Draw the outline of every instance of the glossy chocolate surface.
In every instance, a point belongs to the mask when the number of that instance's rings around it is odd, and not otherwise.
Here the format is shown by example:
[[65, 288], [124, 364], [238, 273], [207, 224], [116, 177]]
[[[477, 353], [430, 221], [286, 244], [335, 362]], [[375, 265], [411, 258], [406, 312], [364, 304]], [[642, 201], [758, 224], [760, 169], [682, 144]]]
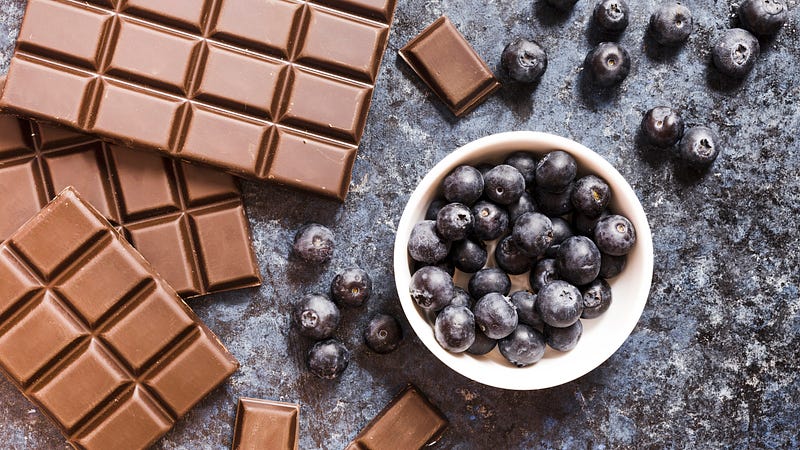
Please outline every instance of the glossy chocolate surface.
[[295, 404], [250, 398], [240, 398], [238, 404], [232, 450], [297, 450], [299, 437], [299, 405]]

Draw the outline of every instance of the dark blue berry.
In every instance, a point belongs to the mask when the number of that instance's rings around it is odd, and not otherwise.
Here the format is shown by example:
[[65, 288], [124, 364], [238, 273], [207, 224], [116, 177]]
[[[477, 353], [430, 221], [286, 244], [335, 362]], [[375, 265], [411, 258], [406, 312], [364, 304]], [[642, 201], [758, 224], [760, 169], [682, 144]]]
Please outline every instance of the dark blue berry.
[[492, 201], [501, 205], [506, 205], [514, 203], [518, 200], [525, 190], [525, 181], [521, 173], [516, 168], [503, 164], [495, 167], [486, 174], [484, 178], [484, 194]]
[[599, 276], [606, 279], [614, 277], [618, 275], [624, 270], [627, 260], [627, 256], [615, 256], [606, 254], [601, 252], [601, 268]]
[[512, 236], [505, 236], [497, 245], [495, 249], [495, 261], [498, 267], [510, 275], [520, 275], [530, 270], [532, 263], [531, 258], [524, 253], [515, 243]]
[[452, 278], [448, 273], [443, 270], [433, 266], [428, 266], [420, 269], [412, 276], [410, 286], [410, 296], [421, 308], [431, 311], [437, 311], [442, 309], [449, 304], [453, 297], [454, 293], [454, 286]]
[[436, 226], [439, 235], [446, 241], [455, 241], [463, 239], [472, 231], [474, 224], [473, 216], [470, 208], [463, 204], [459, 203], [452, 203], [443, 207], [437, 215]]
[[479, 170], [471, 166], [463, 165], [453, 170], [443, 181], [443, 189], [445, 198], [452, 203], [461, 203], [467, 205], [472, 205], [479, 199], [483, 192], [484, 188], [484, 183], [483, 176]]
[[574, 285], [584, 285], [594, 280], [599, 274], [601, 262], [601, 257], [600, 252], [594, 242], [590, 239], [584, 236], [575, 236], [569, 238], [561, 244], [556, 257], [556, 267], [562, 279]]
[[497, 341], [486, 336], [480, 329], [476, 327], [475, 334], [475, 340], [473, 344], [468, 348], [466, 352], [475, 355], [484, 355], [492, 351], [497, 344]]
[[612, 299], [612, 292], [608, 283], [604, 279], [600, 278], [581, 289], [583, 300], [583, 311], [581, 317], [585, 319], [592, 319], [597, 317], [607, 311], [610, 306]]
[[466, 291], [460, 287], [455, 286], [454, 291], [454, 295], [450, 303], [451, 306], [462, 306], [470, 309], [474, 306], [474, 301]]
[[518, 324], [518, 316], [516, 308], [507, 297], [496, 292], [487, 294], [478, 301], [474, 308], [474, 313], [475, 321], [480, 330], [484, 332], [487, 337], [494, 339], [501, 339], [512, 333]]
[[575, 187], [571, 196], [571, 200], [575, 210], [579, 213], [589, 217], [599, 217], [610, 201], [611, 195], [611, 191], [609, 185], [602, 179], [594, 175], [587, 175], [577, 180], [574, 185]]
[[574, 231], [578, 234], [591, 237], [594, 237], [594, 229], [599, 220], [609, 215], [608, 211], [603, 211], [599, 217], [591, 218], [578, 213], [573, 214], [573, 221]]
[[424, 267], [433, 266], [438, 268], [448, 273], [451, 277], [455, 275], [455, 266], [448, 256], [445, 260], [435, 264], [430, 264], [424, 263], [414, 262], [414, 268], [413, 273], [415, 273]]
[[507, 274], [498, 268], [485, 268], [474, 274], [470, 279], [468, 285], [468, 290], [473, 299], [479, 299], [490, 293], [499, 293], [507, 296], [511, 288], [511, 281]]
[[517, 291], [510, 298], [511, 301], [517, 309], [518, 317], [519, 322], [534, 327], [541, 327], [543, 323], [536, 308], [536, 303], [537, 295], [528, 291]]
[[517, 219], [513, 227], [512, 236], [515, 242], [520, 249], [531, 258], [537, 258], [545, 254], [548, 247], [552, 244], [553, 236], [552, 221], [546, 216], [539, 213], [525, 213]]
[[596, 5], [593, 12], [594, 19], [599, 28], [607, 32], [620, 33], [628, 27], [630, 11], [627, 3], [623, 0], [600, 0]]
[[669, 147], [674, 145], [680, 140], [684, 133], [684, 122], [679, 113], [671, 108], [663, 106], [659, 106], [649, 110], [644, 116], [641, 125], [644, 138], [653, 145], [663, 147]]
[[438, 213], [444, 206], [448, 204], [448, 202], [444, 200], [440, 199], [434, 199], [430, 204], [426, 211], [425, 220], [431, 220], [435, 221], [437, 219]]
[[693, 24], [693, 20], [691, 12], [687, 7], [675, 2], [669, 2], [661, 5], [650, 17], [650, 30], [654, 39], [660, 44], [667, 46], [677, 45], [686, 41], [692, 32]]
[[573, 235], [572, 229], [569, 223], [564, 219], [560, 217], [550, 217], [553, 229], [553, 240], [545, 255], [550, 258], [554, 258], [557, 253], [560, 244]]
[[334, 250], [334, 236], [331, 230], [324, 226], [316, 223], [310, 223], [300, 228], [296, 233], [293, 245], [293, 249], [295, 254], [307, 262], [319, 264], [328, 262], [332, 257]]
[[498, 342], [498, 347], [502, 355], [511, 363], [518, 367], [524, 367], [535, 363], [543, 358], [546, 348], [546, 342], [544, 337], [540, 332], [529, 326], [522, 324], [517, 327], [510, 335]]
[[554, 280], [542, 288], [537, 295], [537, 308], [541, 318], [545, 324], [560, 328], [568, 327], [577, 321], [582, 314], [583, 302], [582, 296], [579, 289], [563, 280]]
[[476, 242], [470, 239], [465, 239], [460, 241], [453, 243], [450, 255], [450, 258], [453, 262], [456, 268], [465, 273], [475, 273], [484, 267], [488, 258], [488, 253], [485, 246], [482, 242]]
[[437, 341], [444, 349], [454, 353], [461, 353], [467, 350], [475, 341], [475, 335], [476, 323], [474, 315], [468, 308], [461, 306], [453, 306], [452, 305], [443, 309], [436, 318], [434, 328], [434, 334]]
[[426, 220], [416, 224], [412, 230], [408, 244], [408, 248], [411, 258], [418, 262], [430, 264], [435, 264], [445, 259], [449, 250], [447, 242], [438, 234], [435, 221]]
[[558, 192], [554, 192], [538, 189], [535, 192], [535, 200], [540, 212], [549, 216], [560, 216], [565, 215], [571, 212], [573, 208], [571, 197], [574, 190], [574, 184], [570, 184], [562, 191]]
[[705, 168], [711, 165], [716, 159], [721, 151], [718, 142], [717, 134], [707, 127], [695, 127], [690, 129], [686, 132], [681, 140], [679, 147], [680, 155], [689, 165], [700, 168]]
[[744, 0], [739, 7], [739, 17], [744, 27], [753, 33], [760, 36], [766, 36], [776, 34], [783, 27], [787, 20], [788, 16], [788, 10], [784, 0]]
[[595, 227], [594, 236], [595, 243], [600, 251], [607, 254], [615, 256], [627, 255], [636, 243], [636, 233], [634, 227], [628, 219], [620, 215], [610, 215], [601, 219]]
[[558, 328], [547, 325], [544, 326], [544, 334], [548, 345], [554, 349], [561, 352], [566, 352], [575, 348], [582, 335], [583, 329], [582, 322], [579, 320], [573, 324], [564, 328]]
[[544, 286], [556, 280], [560, 279], [560, 276], [556, 267], [556, 263], [555, 259], [542, 259], [536, 263], [530, 274], [530, 278], [529, 280], [533, 291], [538, 293]]
[[535, 173], [538, 162], [535, 156], [529, 152], [521, 151], [513, 153], [507, 157], [504, 163], [517, 169], [522, 174], [526, 184], [526, 188], [531, 189], [535, 184]]
[[370, 349], [376, 353], [385, 354], [393, 351], [398, 348], [403, 338], [403, 333], [401, 325], [395, 317], [385, 314], [376, 314], [370, 320], [364, 331], [364, 338], [365, 342]]
[[536, 204], [531, 196], [528, 192], [524, 192], [518, 201], [507, 206], [507, 210], [509, 217], [510, 224], [514, 224], [519, 217], [524, 214], [530, 212], [536, 212], [537, 208]]
[[472, 211], [474, 220], [473, 235], [477, 238], [484, 241], [492, 241], [507, 233], [509, 228], [509, 217], [507, 212], [502, 208], [490, 202], [484, 201], [480, 201], [473, 206]]
[[335, 339], [330, 339], [315, 343], [308, 352], [307, 357], [307, 366], [312, 373], [321, 378], [326, 379], [335, 379], [347, 368], [350, 358], [350, 354], [346, 347], [339, 341]]
[[562, 11], [567, 11], [572, 9], [578, 0], [546, 0], [546, 2], [555, 8]]
[[563, 192], [573, 181], [577, 173], [577, 164], [575, 160], [569, 153], [559, 150], [546, 154], [539, 162], [536, 169], [536, 185], [540, 189], [552, 192]]
[[340, 312], [335, 303], [323, 295], [317, 294], [312, 294], [304, 297], [296, 307], [294, 313], [294, 318], [295, 322], [298, 327], [300, 334], [316, 339], [325, 339], [333, 335], [339, 324], [340, 320]]
[[755, 65], [756, 61], [760, 54], [760, 45], [756, 37], [746, 30], [736, 28], [725, 31], [712, 50], [712, 57], [715, 67], [723, 74], [733, 78], [743, 78], [747, 76]]
[[501, 59], [502, 66], [512, 80], [523, 83], [531, 83], [536, 81], [543, 75], [547, 68], [547, 55], [545, 51], [537, 42], [525, 40], [520, 38], [515, 40], [506, 46], [502, 54]]
[[584, 63], [586, 69], [593, 82], [600, 87], [610, 87], [621, 82], [628, 76], [631, 66], [631, 61], [630, 56], [626, 49], [620, 45], [613, 42], [602, 42], [595, 47], [586, 57]]
[[372, 290], [372, 282], [370, 277], [367, 272], [359, 268], [348, 268], [335, 276], [331, 284], [331, 294], [334, 300], [344, 305], [356, 307], [363, 305], [370, 297]]

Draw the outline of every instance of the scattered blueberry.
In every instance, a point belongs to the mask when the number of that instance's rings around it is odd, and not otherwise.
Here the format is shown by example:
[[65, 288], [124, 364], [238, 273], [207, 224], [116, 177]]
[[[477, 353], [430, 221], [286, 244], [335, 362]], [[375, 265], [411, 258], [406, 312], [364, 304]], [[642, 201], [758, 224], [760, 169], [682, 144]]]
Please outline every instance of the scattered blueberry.
[[573, 181], [577, 173], [577, 164], [574, 158], [568, 153], [560, 150], [556, 150], [545, 155], [538, 163], [535, 176], [536, 180], [536, 184], [538, 188], [552, 192], [563, 192]]
[[571, 198], [574, 191], [574, 184], [570, 184], [562, 191], [558, 192], [554, 192], [537, 189], [535, 192], [535, 200], [540, 211], [549, 216], [560, 216], [568, 214], [573, 210], [573, 206]]
[[761, 36], [766, 36], [776, 34], [783, 27], [787, 20], [788, 10], [784, 0], [744, 0], [739, 7], [739, 17], [744, 27], [754, 34]]
[[665, 147], [673, 146], [680, 140], [684, 133], [684, 122], [679, 113], [671, 108], [663, 106], [659, 106], [651, 109], [645, 114], [641, 124], [643, 135], [647, 141], [656, 146]]
[[733, 28], [725, 31], [712, 50], [712, 57], [714, 64], [719, 71], [723, 74], [733, 78], [743, 78], [747, 76], [753, 68], [760, 53], [760, 46], [758, 40], [750, 32], [737, 28]]
[[511, 204], [517, 201], [525, 190], [525, 181], [521, 173], [516, 168], [503, 164], [495, 167], [486, 174], [484, 178], [484, 193], [489, 199], [498, 204], [503, 205]]
[[428, 266], [420, 269], [412, 276], [410, 286], [410, 296], [422, 309], [433, 311], [437, 311], [442, 309], [449, 304], [454, 294], [454, 285], [451, 276], [445, 271], [434, 266]]
[[458, 286], [455, 286], [454, 290], [454, 294], [452, 299], [450, 303], [451, 306], [462, 306], [467, 308], [472, 309], [474, 302], [470, 296], [465, 290]]
[[620, 274], [624, 270], [627, 260], [627, 256], [616, 256], [605, 254], [601, 252], [601, 267], [599, 276], [606, 279], [612, 278]]
[[497, 341], [486, 336], [480, 329], [476, 327], [475, 334], [475, 340], [473, 344], [468, 348], [466, 352], [475, 355], [484, 355], [490, 352], [497, 345]]
[[597, 317], [604, 313], [610, 306], [612, 299], [612, 292], [608, 283], [603, 278], [599, 278], [581, 289], [583, 300], [583, 311], [581, 317], [585, 319], [592, 319]]
[[334, 236], [331, 230], [324, 226], [316, 223], [311, 223], [305, 225], [298, 230], [295, 236], [293, 247], [294, 253], [307, 262], [319, 264], [328, 262], [332, 257], [334, 250]]
[[620, 215], [610, 215], [601, 219], [596, 225], [594, 234], [595, 238], [595, 242], [600, 251], [609, 255], [618, 256], [627, 255], [636, 243], [636, 233], [634, 227], [628, 219]]
[[561, 278], [556, 267], [556, 263], [555, 259], [543, 259], [537, 262], [530, 274], [530, 281], [531, 287], [534, 292], [538, 292], [546, 285]]
[[536, 212], [537, 208], [536, 204], [531, 196], [528, 192], [524, 192], [518, 201], [507, 206], [507, 210], [509, 218], [510, 224], [514, 224], [519, 217], [524, 214], [530, 212]]
[[473, 234], [479, 239], [485, 241], [492, 241], [507, 233], [509, 226], [509, 219], [508, 214], [505, 210], [490, 202], [484, 201], [480, 201], [473, 206], [472, 211], [474, 219]]
[[425, 220], [431, 220], [435, 221], [437, 219], [438, 213], [444, 206], [448, 204], [448, 202], [441, 199], [434, 199], [431, 203], [426, 211]]
[[448, 246], [444, 239], [438, 234], [435, 221], [426, 220], [416, 224], [412, 230], [408, 244], [408, 250], [413, 260], [420, 262], [430, 264], [435, 264], [445, 259], [448, 253]]
[[357, 307], [363, 305], [365, 301], [369, 299], [372, 291], [372, 282], [370, 277], [367, 272], [359, 268], [348, 268], [335, 276], [331, 284], [331, 294], [334, 300], [340, 303], [349, 306]]
[[555, 8], [563, 11], [567, 11], [573, 8], [575, 4], [576, 4], [578, 0], [546, 0], [546, 2]]
[[498, 342], [498, 347], [502, 355], [510, 362], [518, 367], [524, 367], [535, 363], [543, 358], [546, 348], [546, 344], [544, 336], [538, 331], [533, 328], [523, 324], [517, 327], [510, 335]]
[[665, 46], [671, 46], [680, 44], [686, 41], [692, 32], [693, 24], [693, 20], [691, 12], [686, 6], [676, 2], [669, 2], [663, 4], [651, 15], [649, 24], [652, 35], [656, 42]]
[[308, 367], [312, 373], [321, 378], [326, 379], [335, 379], [347, 368], [350, 358], [350, 354], [346, 347], [339, 341], [335, 339], [330, 339], [315, 343], [308, 352], [306, 361]]
[[474, 224], [473, 216], [470, 208], [463, 204], [459, 203], [450, 203], [442, 208], [437, 215], [436, 226], [439, 235], [446, 241], [455, 241], [463, 239], [472, 231]]
[[583, 301], [580, 291], [574, 286], [562, 280], [554, 280], [542, 288], [537, 295], [537, 308], [541, 318], [545, 324], [556, 327], [563, 328], [571, 325], [579, 319], [582, 313]]
[[296, 307], [294, 313], [294, 320], [299, 329], [300, 334], [319, 340], [328, 338], [333, 335], [339, 324], [340, 320], [340, 312], [335, 303], [323, 295], [317, 294], [311, 294], [304, 297]]
[[562, 243], [569, 237], [573, 236], [573, 232], [569, 222], [560, 217], [550, 217], [553, 229], [553, 240], [545, 255], [550, 258], [554, 258], [561, 243]]
[[518, 325], [518, 316], [516, 308], [506, 296], [493, 292], [482, 297], [476, 304], [474, 308], [474, 314], [475, 322], [482, 331], [491, 339], [501, 339], [511, 334]]
[[507, 296], [511, 288], [511, 281], [507, 274], [498, 268], [485, 268], [474, 274], [469, 281], [468, 286], [468, 290], [471, 296], [475, 299], [480, 299], [484, 296], [490, 293], [499, 293]]
[[532, 262], [531, 258], [524, 253], [516, 244], [512, 236], [506, 236], [495, 246], [495, 261], [498, 267], [510, 275], [519, 275], [525, 273], [531, 269]]
[[597, 277], [600, 271], [601, 259], [600, 251], [592, 240], [584, 236], [575, 236], [569, 238], [561, 244], [556, 257], [556, 267], [562, 279], [574, 285], [583, 285], [589, 283]]
[[582, 335], [583, 329], [582, 322], [579, 320], [573, 324], [564, 328], [557, 328], [545, 324], [544, 329], [544, 334], [548, 345], [554, 349], [561, 352], [566, 352], [575, 348]]
[[536, 258], [544, 255], [547, 249], [551, 245], [553, 238], [553, 230], [551, 220], [545, 215], [538, 213], [525, 213], [517, 219], [513, 227], [512, 236], [515, 242], [520, 249], [531, 258]]
[[595, 47], [585, 58], [584, 64], [591, 78], [596, 85], [603, 87], [610, 87], [623, 81], [629, 75], [631, 64], [630, 56], [626, 49], [617, 43], [609, 42], [602, 42]]
[[610, 201], [611, 195], [610, 188], [606, 182], [600, 178], [594, 175], [587, 175], [577, 180], [571, 198], [572, 203], [578, 213], [582, 214], [589, 217], [599, 217]]
[[479, 170], [473, 167], [466, 165], [462, 165], [453, 170], [444, 180], [442, 185], [445, 198], [450, 202], [455, 203], [461, 203], [467, 205], [473, 205], [481, 196], [484, 189], [484, 183], [483, 176]]
[[680, 156], [691, 165], [700, 168], [705, 168], [711, 165], [716, 159], [720, 152], [717, 135], [709, 128], [705, 127], [693, 127], [686, 132], [681, 140], [679, 147]]
[[391, 315], [383, 314], [376, 314], [370, 320], [364, 331], [364, 338], [365, 342], [370, 349], [376, 353], [385, 354], [393, 351], [398, 348], [403, 338], [403, 333], [402, 328], [397, 319]]
[[454, 306], [450, 305], [443, 309], [436, 318], [434, 328], [435, 337], [438, 343], [446, 350], [455, 353], [461, 353], [467, 350], [475, 341], [476, 320], [474, 315], [468, 308], [461, 306]]
[[536, 303], [537, 295], [528, 291], [517, 291], [509, 298], [517, 310], [519, 322], [534, 327], [541, 327], [543, 323], [536, 308]]
[[547, 68], [547, 55], [544, 49], [535, 41], [529, 41], [521, 38], [513, 41], [504, 48], [501, 58], [502, 67], [512, 80], [523, 83], [531, 83], [536, 81], [543, 75]]
[[594, 229], [599, 220], [609, 215], [608, 211], [603, 211], [599, 217], [591, 218], [583, 215], [579, 213], [573, 214], [573, 221], [574, 231], [581, 235], [592, 237], [594, 236]]
[[506, 158], [504, 164], [509, 165], [517, 169], [523, 176], [527, 188], [532, 188], [535, 184], [535, 173], [538, 162], [534, 155], [528, 152], [523, 151], [519, 151], [513, 153]]
[[476, 242], [470, 239], [465, 239], [460, 241], [453, 243], [450, 256], [456, 268], [465, 273], [475, 273], [484, 267], [488, 258], [488, 253], [484, 244], [480, 241]]
[[604, 31], [617, 33], [621, 32], [627, 28], [629, 21], [630, 10], [627, 4], [624, 0], [600, 0], [596, 5], [593, 11], [593, 17], [597, 25]]

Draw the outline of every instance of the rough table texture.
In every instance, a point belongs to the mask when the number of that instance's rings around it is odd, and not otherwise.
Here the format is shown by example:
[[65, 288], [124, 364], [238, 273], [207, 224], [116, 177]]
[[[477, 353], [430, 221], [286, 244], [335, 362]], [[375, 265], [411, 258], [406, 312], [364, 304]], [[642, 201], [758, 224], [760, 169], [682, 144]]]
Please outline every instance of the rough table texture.
[[[794, 169], [800, 162], [795, 134], [800, 124], [799, 39], [796, 1], [790, 1], [790, 21], [774, 42], [765, 42], [763, 54], [750, 78], [738, 86], [721, 79], [709, 66], [711, 42], [733, 22], [734, 1], [688, 1], [697, 25], [686, 47], [673, 53], [656, 52], [642, 40], [655, 0], [632, 1], [632, 24], [621, 39], [633, 56], [632, 74], [620, 89], [599, 92], [583, 85], [580, 66], [594, 39], [588, 19], [593, 2], [581, 0], [570, 15], [557, 15], [538, 0], [401, 0], [377, 87], [373, 107], [355, 166], [351, 194], [343, 205], [298, 193], [244, 182], [245, 199], [265, 283], [260, 289], [215, 295], [194, 301], [191, 306], [242, 363], [242, 369], [178, 423], [156, 448], [227, 448], [231, 442], [237, 397], [246, 396], [301, 403], [300, 448], [343, 448], [397, 391], [412, 381], [438, 405], [452, 422], [438, 448], [799, 448], [800, 407], [800, 317], [798, 227], [800, 179]], [[519, 129], [550, 131], [576, 139], [608, 158], [634, 186], [651, 220], [656, 247], [656, 270], [650, 299], [640, 323], [625, 345], [598, 369], [572, 383], [541, 392], [506, 392], [476, 384], [450, 371], [422, 346], [403, 320], [407, 339], [396, 353], [380, 356], [366, 350], [359, 335], [370, 313], [381, 310], [403, 317], [393, 286], [391, 255], [394, 231], [407, 197], [426, 171], [453, 148], [489, 133]], [[550, 51], [550, 67], [536, 89], [507, 86], [466, 117], [457, 121], [396, 56], [396, 50], [445, 12], [494, 69], [506, 40], [515, 35], [532, 36]], [[325, 290], [335, 271], [356, 263], [372, 273], [376, 294], [365, 308], [343, 310], [343, 324], [337, 334], [354, 351], [351, 366], [338, 381], [318, 381], [303, 368], [307, 342], [290, 330], [289, 309], [301, 293]], [[707, 174], [690, 173], [667, 156], [635, 146], [635, 133], [644, 110], [661, 103], [680, 108], [689, 124], [708, 124], [718, 131], [726, 150]], [[0, 382], [0, 430], [5, 448], [62, 448], [61, 434], [7, 382]], [[315, 271], [288, 257], [293, 232], [307, 220], [331, 225], [339, 243], [332, 263]], [[22, 0], [0, 0], [0, 73], [6, 69], [24, 4]]]

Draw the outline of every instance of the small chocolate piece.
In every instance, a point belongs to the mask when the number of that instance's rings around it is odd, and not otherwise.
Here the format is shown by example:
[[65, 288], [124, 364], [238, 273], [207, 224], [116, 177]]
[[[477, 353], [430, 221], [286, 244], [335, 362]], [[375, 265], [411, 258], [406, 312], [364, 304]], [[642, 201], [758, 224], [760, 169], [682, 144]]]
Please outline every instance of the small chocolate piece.
[[210, 169], [175, 162], [152, 154], [137, 152], [104, 143], [91, 136], [6, 115], [0, 115], [0, 216], [0, 243], [37, 212], [63, 188], [73, 186], [113, 224], [121, 229], [128, 239], [182, 297], [187, 298], [219, 291], [255, 286], [262, 282], [254, 255], [249, 228], [240, 194], [233, 177]]
[[405, 449], [420, 449], [437, 441], [448, 425], [448, 421], [436, 407], [413, 385], [409, 385], [406, 389], [401, 392], [365, 427], [347, 447], [346, 450], [382, 450]]
[[387, 42], [396, 0], [319, 0], [314, 2], [281, 0], [123, 0], [29, 0], [8, 75], [7, 88], [0, 98], [0, 107], [16, 114], [58, 122], [115, 142], [161, 152], [165, 156], [210, 164], [237, 175], [275, 182], [344, 201], [348, 189], [356, 151], [364, 130], [376, 78]]
[[84, 449], [146, 448], [163, 435], [198, 402], [230, 376], [238, 367], [238, 362], [145, 260], [97, 211], [82, 200], [72, 188], [68, 188], [0, 246], [0, 369], [46, 415], [51, 418], [74, 447]]
[[446, 16], [442, 16], [429, 26], [399, 51], [400, 55], [418, 75], [450, 109], [457, 116], [463, 116], [482, 102], [499, 88], [500, 84], [486, 64]]
[[299, 438], [299, 405], [295, 404], [250, 398], [240, 398], [238, 404], [232, 450], [297, 450]]

